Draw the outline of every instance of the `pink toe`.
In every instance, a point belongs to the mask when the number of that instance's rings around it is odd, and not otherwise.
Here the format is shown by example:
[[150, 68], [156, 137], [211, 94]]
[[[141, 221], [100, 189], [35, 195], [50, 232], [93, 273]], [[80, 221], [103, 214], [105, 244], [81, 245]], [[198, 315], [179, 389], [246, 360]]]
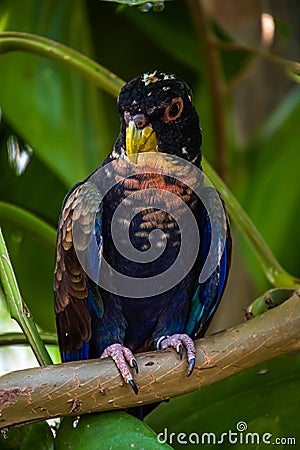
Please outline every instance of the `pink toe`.
[[132, 380], [132, 376], [128, 367], [128, 363], [132, 367], [136, 367], [136, 362], [134, 356], [131, 351], [131, 350], [118, 343], [115, 343], [106, 348], [102, 353], [101, 358], [109, 357], [112, 358], [121, 374], [123, 379], [128, 383]]
[[191, 358], [195, 358], [196, 354], [194, 343], [192, 339], [186, 334], [175, 334], [166, 338], [161, 342], [160, 347], [161, 349], [165, 349], [169, 347], [171, 347], [175, 348], [177, 352], [180, 352], [180, 346], [184, 346], [187, 352], [187, 357], [190, 361]]

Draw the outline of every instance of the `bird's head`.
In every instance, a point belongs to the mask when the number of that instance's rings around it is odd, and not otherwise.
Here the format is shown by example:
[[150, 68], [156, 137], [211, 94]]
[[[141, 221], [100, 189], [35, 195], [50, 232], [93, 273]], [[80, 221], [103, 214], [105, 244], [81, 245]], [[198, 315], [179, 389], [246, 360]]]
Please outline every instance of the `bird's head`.
[[188, 85], [182, 80], [173, 75], [163, 73], [158, 71], [154, 71], [140, 76], [127, 83], [122, 89], [118, 98], [118, 106], [121, 122], [121, 130], [114, 150], [124, 149], [127, 156], [153, 151], [174, 155], [199, 165], [201, 160], [201, 134], [198, 115], [192, 103], [192, 94]]

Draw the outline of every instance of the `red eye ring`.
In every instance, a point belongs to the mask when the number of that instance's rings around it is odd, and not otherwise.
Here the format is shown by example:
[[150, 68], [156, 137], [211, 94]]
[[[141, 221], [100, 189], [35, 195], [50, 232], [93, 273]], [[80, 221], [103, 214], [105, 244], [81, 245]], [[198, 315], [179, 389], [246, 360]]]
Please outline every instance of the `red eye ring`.
[[162, 119], [166, 122], [168, 122], [176, 120], [181, 114], [184, 106], [183, 101], [181, 97], [177, 97], [179, 98], [173, 98], [170, 104], [166, 107], [165, 112]]

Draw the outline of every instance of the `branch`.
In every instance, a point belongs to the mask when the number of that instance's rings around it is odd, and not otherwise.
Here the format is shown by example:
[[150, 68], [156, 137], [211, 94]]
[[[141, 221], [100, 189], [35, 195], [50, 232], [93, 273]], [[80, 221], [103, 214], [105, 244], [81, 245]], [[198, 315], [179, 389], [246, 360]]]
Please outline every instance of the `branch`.
[[222, 50], [241, 52], [248, 53], [254, 56], [258, 56], [271, 62], [281, 67], [287, 71], [289, 75], [293, 77], [295, 81], [299, 83], [300, 67], [300, 62], [288, 59], [277, 55], [261, 47], [255, 47], [239, 43], [234, 43], [223, 41], [217, 38], [213, 38], [211, 41], [211, 45], [218, 49], [224, 49]]
[[[29, 345], [29, 343], [26, 337], [23, 333], [19, 332], [5, 332], [0, 334], [0, 347], [4, 346], [19, 345]], [[57, 336], [55, 333], [51, 333], [39, 332], [40, 337], [45, 345], [58, 345], [58, 341]], [[1, 298], [1, 289], [0, 291], [0, 300]]]
[[10, 258], [8, 253], [2, 231], [0, 226], [0, 281], [3, 287], [3, 292], [1, 288], [0, 296], [2, 299], [5, 295], [6, 302], [12, 319], [16, 320], [16, 321], [21, 328], [29, 343], [40, 365], [47, 365], [52, 363], [51, 358], [39, 334], [34, 321], [25, 303], [22, 298]]
[[24, 51], [48, 58], [65, 66], [74, 69], [84, 77], [107, 91], [113, 95], [117, 95], [125, 82], [119, 78], [108, 70], [88, 57], [75, 50], [56, 41], [35, 34], [20, 32], [0, 32], [0, 55], [13, 51]]
[[252, 320], [225, 331], [200, 340], [196, 341], [197, 357], [196, 365], [193, 375], [188, 379], [186, 375], [187, 367], [186, 360], [180, 361], [177, 354], [172, 350], [161, 352], [150, 352], [137, 355], [140, 372], [135, 378], [139, 388], [139, 395], [135, 395], [130, 387], [123, 384], [113, 362], [109, 359], [67, 363], [51, 366], [29, 369], [9, 373], [1, 376], [0, 405], [0, 427], [7, 427], [55, 417], [118, 409], [163, 400], [207, 386], [277, 356], [300, 349], [299, 331], [300, 325], [300, 290], [281, 305]]
[[222, 66], [220, 60], [219, 51], [215, 45], [207, 15], [202, 0], [189, 0], [188, 5], [190, 9], [190, 13], [201, 48], [203, 57], [203, 69], [206, 76], [207, 84], [211, 105], [212, 122], [213, 130], [215, 153], [215, 165], [219, 174], [224, 179], [228, 178], [227, 144], [226, 129], [224, 94], [226, 93]]
[[222, 198], [225, 202], [227, 210], [229, 214], [242, 234], [242, 235], [246, 237], [261, 263], [262, 268], [266, 277], [274, 287], [284, 287], [294, 289], [298, 289], [300, 282], [300, 280], [286, 271], [279, 263], [264, 239], [255, 226], [250, 218], [246, 213], [241, 205], [224, 182], [221, 179], [207, 160], [203, 159], [203, 166], [204, 172], [221, 195]]

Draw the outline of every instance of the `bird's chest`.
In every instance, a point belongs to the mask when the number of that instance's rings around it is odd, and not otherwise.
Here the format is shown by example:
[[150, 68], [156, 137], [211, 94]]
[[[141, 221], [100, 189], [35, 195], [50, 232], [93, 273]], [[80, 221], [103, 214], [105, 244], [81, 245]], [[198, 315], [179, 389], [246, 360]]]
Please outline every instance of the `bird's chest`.
[[139, 176], [133, 176], [116, 183], [105, 196], [103, 204], [103, 229], [104, 255], [113, 267], [124, 274], [137, 277], [154, 275], [166, 269], [175, 261], [180, 249], [183, 227], [187, 228], [191, 213], [197, 218], [198, 201], [192, 190], [188, 187], [164, 175], [148, 173]]

